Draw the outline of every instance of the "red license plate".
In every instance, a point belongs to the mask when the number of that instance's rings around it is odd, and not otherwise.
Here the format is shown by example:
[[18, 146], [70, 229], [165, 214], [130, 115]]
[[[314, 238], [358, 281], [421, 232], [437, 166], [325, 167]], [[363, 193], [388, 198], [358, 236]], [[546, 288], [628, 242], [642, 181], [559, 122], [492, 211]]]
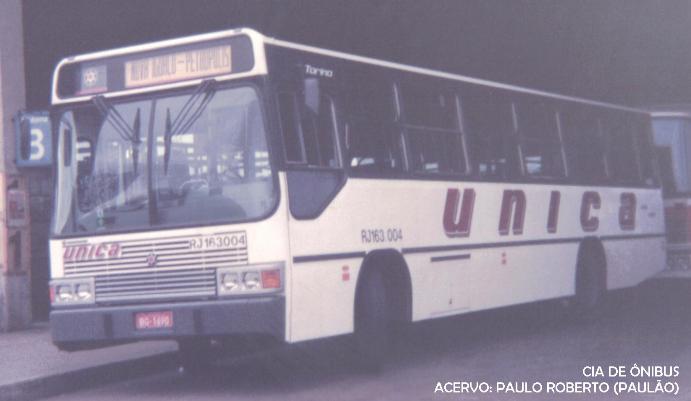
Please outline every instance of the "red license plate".
[[158, 312], [143, 312], [135, 314], [135, 326], [137, 330], [164, 329], [173, 328], [173, 315], [172, 311], [160, 311]]

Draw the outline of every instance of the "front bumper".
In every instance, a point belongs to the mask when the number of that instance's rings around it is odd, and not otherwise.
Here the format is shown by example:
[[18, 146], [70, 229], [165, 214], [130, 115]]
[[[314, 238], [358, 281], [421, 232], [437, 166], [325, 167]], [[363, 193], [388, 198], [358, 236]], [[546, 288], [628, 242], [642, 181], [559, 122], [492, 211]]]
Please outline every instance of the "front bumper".
[[[72, 350], [94, 348], [139, 340], [174, 339], [197, 336], [225, 336], [239, 334], [248, 334], [269, 335], [280, 341], [285, 339], [285, 302], [282, 296], [272, 296], [225, 300], [100, 307], [94, 306], [88, 308], [53, 310], [50, 314], [50, 323], [53, 342], [61, 349]], [[169, 329], [139, 330], [135, 329], [135, 312], [173, 311], [173, 327]]]

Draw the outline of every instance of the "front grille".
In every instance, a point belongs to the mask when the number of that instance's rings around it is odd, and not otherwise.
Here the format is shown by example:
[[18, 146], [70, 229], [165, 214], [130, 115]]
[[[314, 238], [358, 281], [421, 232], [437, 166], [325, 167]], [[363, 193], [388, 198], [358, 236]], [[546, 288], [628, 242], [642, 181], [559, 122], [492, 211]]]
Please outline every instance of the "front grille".
[[197, 269], [164, 270], [160, 272], [113, 274], [97, 276], [95, 281], [96, 291], [96, 300], [102, 302], [110, 302], [137, 299], [151, 299], [212, 296], [216, 295], [216, 277], [214, 269]]
[[[78, 260], [65, 262], [65, 277], [93, 276], [95, 280], [95, 293], [97, 302], [107, 302], [208, 297], [216, 295], [216, 269], [247, 264], [248, 260], [245, 233], [233, 232], [216, 234], [209, 236], [192, 236], [172, 237], [152, 240], [136, 240], [119, 242], [121, 249], [119, 256], [100, 260]], [[243, 240], [235, 246], [228, 246], [218, 249], [203, 247], [192, 250], [191, 241], [212, 238], [223, 238], [229, 236], [242, 236]], [[65, 246], [76, 246], [68, 243]]]

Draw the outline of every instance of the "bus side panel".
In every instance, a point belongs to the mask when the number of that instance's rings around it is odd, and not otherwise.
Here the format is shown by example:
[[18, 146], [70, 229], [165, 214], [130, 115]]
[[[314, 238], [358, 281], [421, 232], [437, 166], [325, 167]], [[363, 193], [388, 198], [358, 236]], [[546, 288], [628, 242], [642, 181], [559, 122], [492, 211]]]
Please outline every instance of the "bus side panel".
[[502, 250], [488, 249], [473, 252], [474, 263], [472, 307], [475, 311], [572, 295], [574, 291], [574, 281], [578, 244], [569, 243], [567, 244], [552, 244], [523, 247], [509, 248]]
[[627, 239], [606, 241], [604, 245], [607, 262], [607, 279], [608, 289], [617, 289], [635, 286], [661, 271], [664, 266], [664, 241], [658, 238], [650, 238], [648, 239]]
[[[663, 267], [661, 204], [659, 191], [642, 189], [412, 180], [350, 179], [318, 218], [307, 220], [290, 219], [291, 247], [294, 258], [291, 317], [292, 323], [291, 340], [296, 341], [351, 332], [353, 328], [353, 308], [359, 264], [366, 253], [379, 249], [395, 249], [403, 255], [411, 276], [413, 321], [472, 311], [574, 295], [579, 246], [583, 238], [591, 236], [602, 240], [607, 255], [610, 289], [635, 285]], [[456, 190], [462, 198], [465, 189], [472, 189], [475, 195], [470, 231], [467, 236], [445, 231], [444, 218], [450, 195]], [[635, 194], [635, 228], [622, 229], [620, 219], [622, 194]], [[551, 199], [554, 192], [560, 193], [556, 231], [550, 232], [548, 224]], [[586, 192], [596, 192], [601, 206], [582, 209]], [[599, 223], [594, 231], [584, 230], [582, 219], [595, 217]], [[507, 196], [512, 193], [525, 201], [507, 208]], [[502, 211], [511, 215], [508, 225], [501, 229]], [[514, 218], [522, 212], [524, 216], [522, 224]], [[458, 208], [453, 212], [455, 221], [460, 217]]]
[[[660, 236], [646, 238], [646, 234], [664, 232], [664, 207], [660, 192], [655, 190], [632, 190], [624, 191], [609, 189], [606, 202], [613, 207], [620, 205], [621, 192], [630, 192], [636, 194], [636, 211], [635, 228], [631, 230], [619, 231], [622, 235], [640, 235], [636, 238], [615, 238], [603, 240], [607, 263], [607, 283], [609, 289], [618, 289], [636, 285], [664, 269], [665, 263], [665, 238]], [[603, 228], [607, 232], [615, 232], [619, 227], [619, 210], [614, 209], [606, 211], [618, 219], [602, 220]]]
[[[406, 237], [404, 246], [453, 247], [448, 250], [432, 249], [425, 253], [405, 256], [410, 268], [413, 288], [413, 320], [423, 320], [429, 318], [565, 296], [573, 294], [578, 242], [555, 243], [551, 242], [581, 234], [578, 217], [575, 211], [579, 208], [582, 189], [537, 185], [533, 186], [468, 182], [418, 182], [417, 198], [426, 201], [415, 204], [407, 203], [407, 209], [412, 216], [429, 216], [424, 219], [412, 219], [404, 231], [421, 234]], [[474, 189], [475, 199], [470, 231], [466, 237], [444, 232], [443, 217], [449, 189], [462, 193], [467, 189]], [[505, 193], [519, 191], [526, 199], [522, 206], [507, 208], [513, 213], [506, 231], [499, 229]], [[561, 193], [557, 233], [548, 233], [546, 229], [551, 192], [556, 189]], [[518, 209], [525, 212], [522, 225], [512, 219], [519, 213]], [[412, 195], [400, 193], [399, 198], [409, 199]], [[438, 261], [451, 258], [446, 266]]]
[[[354, 258], [331, 261], [319, 261], [294, 264], [292, 271], [291, 293], [289, 315], [291, 323], [288, 341], [293, 342], [348, 333], [353, 331], [354, 296], [357, 278], [362, 259]], [[306, 241], [319, 241], [319, 238], [311, 238]]]

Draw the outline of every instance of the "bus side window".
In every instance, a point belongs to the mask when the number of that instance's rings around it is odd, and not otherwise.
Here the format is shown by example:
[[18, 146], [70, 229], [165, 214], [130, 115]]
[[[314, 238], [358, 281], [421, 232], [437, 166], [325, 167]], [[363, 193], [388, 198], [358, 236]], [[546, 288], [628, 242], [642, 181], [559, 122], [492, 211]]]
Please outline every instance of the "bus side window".
[[278, 97], [279, 101], [280, 115], [284, 141], [286, 161], [290, 163], [304, 164], [309, 166], [335, 168], [340, 167], [340, 160], [336, 138], [335, 109], [332, 99], [326, 95], [320, 95], [318, 103], [313, 105], [307, 105], [304, 100], [304, 96], [300, 96], [294, 93], [280, 93]]
[[401, 86], [400, 97], [406, 125], [418, 127], [427, 127], [458, 132], [460, 130], [455, 96], [451, 93], [440, 89], [434, 86], [432, 82], [420, 82], [408, 83], [404, 82]]
[[523, 169], [527, 176], [547, 178], [552, 177], [563, 177], [565, 173], [564, 163], [562, 155], [562, 146], [558, 128], [556, 110], [544, 101], [530, 98], [524, 98], [516, 103], [519, 136], [522, 155]]
[[512, 108], [511, 103], [507, 100], [493, 96], [488, 90], [464, 92], [462, 97], [463, 129], [468, 139], [469, 155], [473, 172], [480, 177], [502, 179], [520, 175], [521, 170], [518, 157], [516, 139], [514, 135]]
[[296, 96], [292, 93], [280, 93], [278, 96], [280, 111], [280, 117], [283, 134], [284, 149], [286, 161], [297, 163], [306, 163], [304, 144], [301, 130], [299, 125], [298, 112], [298, 108]]
[[394, 127], [393, 123], [395, 118], [393, 85], [385, 81], [378, 81], [365, 77], [359, 77], [362, 79], [355, 78], [348, 89], [347, 104], [347, 120], [345, 136], [345, 144], [347, 152], [347, 164], [352, 172], [368, 174], [384, 174], [403, 170], [403, 163], [400, 134]]
[[607, 176], [607, 171], [604, 156], [604, 143], [601, 132], [599, 120], [590, 113], [581, 112], [567, 109], [561, 116], [561, 125], [566, 153], [569, 176], [580, 182], [589, 183], [605, 180]]
[[606, 149], [606, 156], [612, 179], [616, 182], [631, 184], [636, 184], [640, 182], [640, 174], [635, 143], [636, 139], [631, 126], [627, 119], [613, 113], [606, 116], [604, 120], [605, 135], [607, 144]]
[[460, 135], [456, 133], [442, 132], [431, 130], [427, 130], [416, 128], [407, 128], [411, 159], [411, 170], [415, 172], [430, 173], [461, 173], [465, 172], [465, 165], [462, 151], [461, 153]]
[[348, 158], [351, 171], [366, 173], [383, 173], [402, 170], [402, 164], [400, 156], [400, 149], [396, 141], [395, 131], [391, 131], [391, 126], [383, 123], [367, 122], [360, 120], [355, 120], [347, 125], [346, 132], [346, 141], [348, 149]]
[[462, 141], [462, 136], [459, 119], [459, 110], [457, 97], [452, 93], [441, 90], [426, 82], [416, 82], [412, 83], [404, 82], [401, 86], [401, 97], [403, 122], [407, 134], [411, 171], [425, 173], [465, 173], [467, 169]]

